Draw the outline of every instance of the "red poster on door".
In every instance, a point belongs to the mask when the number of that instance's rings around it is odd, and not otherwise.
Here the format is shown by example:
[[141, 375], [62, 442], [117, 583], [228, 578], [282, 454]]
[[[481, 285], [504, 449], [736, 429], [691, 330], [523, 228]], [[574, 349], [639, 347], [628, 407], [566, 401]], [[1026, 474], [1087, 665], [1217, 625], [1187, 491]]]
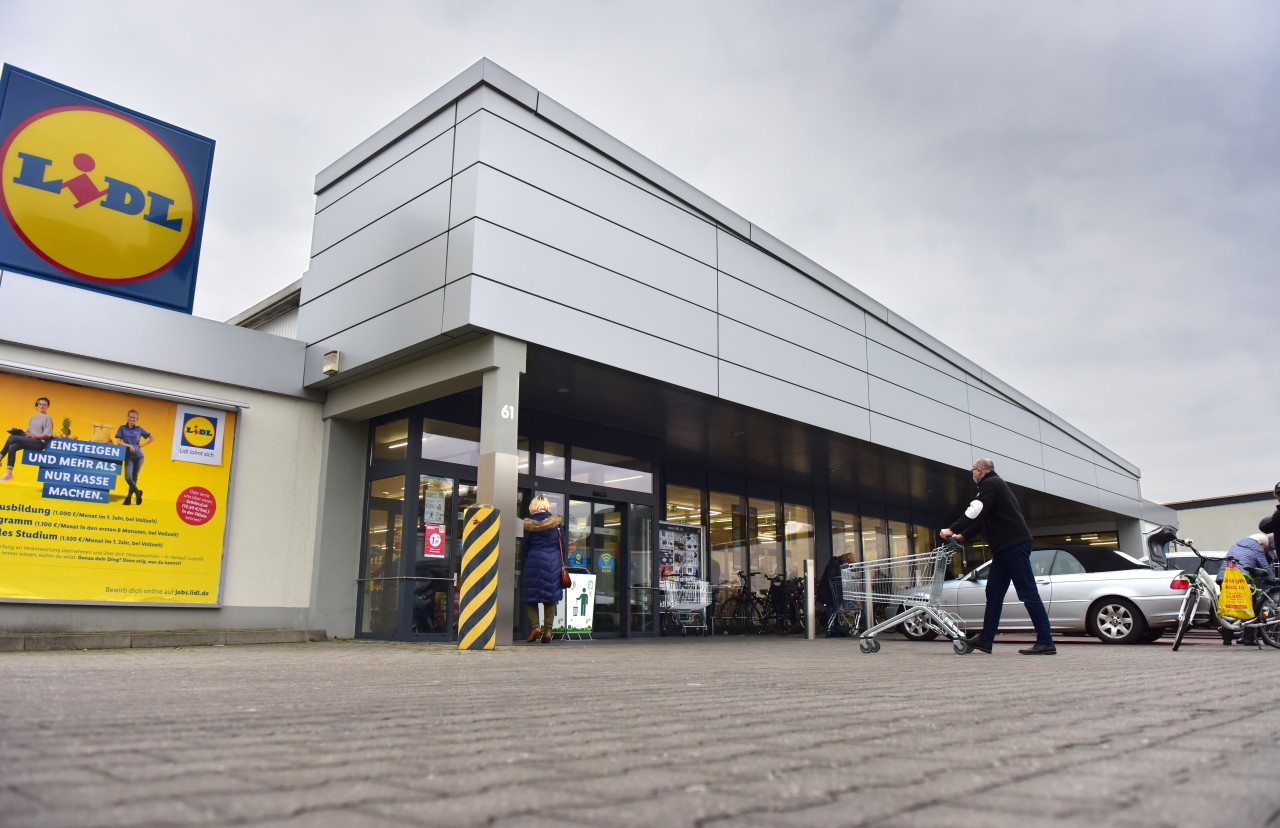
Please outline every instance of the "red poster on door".
[[427, 558], [446, 558], [446, 544], [447, 540], [446, 529], [444, 525], [427, 523], [424, 530], [424, 544], [423, 555]]

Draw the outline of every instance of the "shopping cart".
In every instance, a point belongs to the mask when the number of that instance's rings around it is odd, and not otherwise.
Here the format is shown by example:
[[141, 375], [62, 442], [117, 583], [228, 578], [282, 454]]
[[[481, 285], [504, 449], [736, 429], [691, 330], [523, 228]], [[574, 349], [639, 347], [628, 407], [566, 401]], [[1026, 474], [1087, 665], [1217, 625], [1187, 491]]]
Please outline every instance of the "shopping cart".
[[859, 647], [863, 653], [877, 652], [881, 647], [875, 636], [918, 616], [923, 616], [924, 622], [952, 641], [953, 649], [957, 654], [966, 654], [972, 649], [958, 623], [960, 619], [939, 609], [939, 598], [951, 558], [963, 548], [957, 543], [949, 542], [928, 552], [887, 559], [861, 562], [841, 567], [842, 588], [844, 599], [863, 603], [872, 619], [871, 608], [877, 604], [888, 607], [890, 612], [900, 608], [899, 612], [861, 633]]
[[709, 634], [707, 606], [711, 603], [710, 586], [707, 581], [687, 578], [672, 578], [659, 581], [661, 593], [661, 610], [673, 623], [680, 626], [682, 635], [687, 635], [689, 629], [700, 629], [704, 636]]

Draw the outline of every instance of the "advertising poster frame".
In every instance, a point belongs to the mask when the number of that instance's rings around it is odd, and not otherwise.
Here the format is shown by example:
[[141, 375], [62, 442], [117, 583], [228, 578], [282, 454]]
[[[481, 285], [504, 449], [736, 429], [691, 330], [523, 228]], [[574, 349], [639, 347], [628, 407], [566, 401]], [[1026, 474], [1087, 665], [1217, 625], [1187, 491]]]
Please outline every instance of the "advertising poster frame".
[[658, 577], [660, 581], [678, 578], [690, 578], [705, 581], [706, 563], [703, 526], [672, 522], [660, 521], [658, 525], [658, 540], [657, 555], [659, 568]]
[[[145, 390], [103, 382], [80, 383], [54, 372], [28, 372], [0, 365], [0, 425], [8, 428], [0, 470], [0, 602], [12, 603], [209, 608], [221, 607], [225, 579], [227, 528], [239, 408], [219, 408], [202, 398], [199, 406], [179, 395], [149, 396]], [[132, 443], [142, 456], [125, 463]], [[187, 422], [187, 431], [176, 437], [173, 424]], [[47, 431], [51, 421], [51, 436], [27, 436]], [[218, 463], [209, 459], [216, 444]]]

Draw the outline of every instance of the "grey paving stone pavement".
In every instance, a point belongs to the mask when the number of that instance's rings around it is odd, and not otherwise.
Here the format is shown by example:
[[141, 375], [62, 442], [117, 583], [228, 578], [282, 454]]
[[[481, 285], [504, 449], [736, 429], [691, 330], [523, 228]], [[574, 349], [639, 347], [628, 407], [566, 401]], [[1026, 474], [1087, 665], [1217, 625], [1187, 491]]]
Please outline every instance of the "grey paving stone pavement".
[[1002, 640], [993, 655], [956, 656], [946, 642], [910, 642], [888, 635], [879, 653], [863, 655], [850, 640], [733, 637], [552, 643], [461, 653], [447, 646], [344, 641], [288, 644], [0, 654], [0, 825], [26, 828], [102, 826], [328, 826], [366, 828], [409, 825], [544, 828], [660, 826], [825, 828], [829, 826], [1135, 826], [1280, 826], [1280, 651], [1223, 647], [1204, 637], [1174, 653], [1167, 642], [1125, 648], [1067, 639], [1055, 657], [1024, 657]]

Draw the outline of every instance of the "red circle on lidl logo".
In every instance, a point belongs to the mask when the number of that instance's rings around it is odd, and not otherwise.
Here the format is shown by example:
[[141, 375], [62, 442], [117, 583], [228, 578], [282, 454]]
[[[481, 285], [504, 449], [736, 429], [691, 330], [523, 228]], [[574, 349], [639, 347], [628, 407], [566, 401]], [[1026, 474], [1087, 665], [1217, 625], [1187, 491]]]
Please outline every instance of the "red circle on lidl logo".
[[0, 144], [0, 208], [13, 230], [34, 253], [61, 271], [95, 282], [120, 284], [147, 279], [170, 268], [187, 250], [194, 239], [196, 199], [190, 175], [176, 154], [150, 129], [120, 113], [88, 105], [50, 108], [25, 119]]
[[207, 417], [196, 415], [192, 415], [187, 417], [184, 423], [182, 437], [184, 444], [197, 448], [205, 448], [215, 441], [216, 435], [216, 425]]
[[203, 487], [193, 486], [182, 491], [176, 499], [176, 510], [179, 517], [182, 521], [190, 525], [202, 525], [213, 518], [217, 510], [217, 503], [214, 494]]

